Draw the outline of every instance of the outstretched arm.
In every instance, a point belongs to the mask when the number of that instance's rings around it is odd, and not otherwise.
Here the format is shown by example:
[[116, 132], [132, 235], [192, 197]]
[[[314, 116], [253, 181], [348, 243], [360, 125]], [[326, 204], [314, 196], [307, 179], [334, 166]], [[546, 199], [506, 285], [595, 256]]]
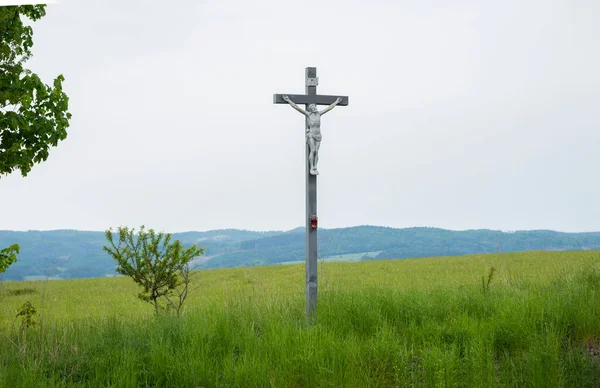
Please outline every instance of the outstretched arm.
[[282, 97], [284, 101], [288, 102], [294, 109], [303, 114], [308, 117], [308, 113], [292, 101], [291, 100], [287, 95], [283, 95]]
[[328, 112], [334, 108], [336, 106], [342, 101], [342, 98], [340, 97], [338, 97], [334, 103], [330, 105], [320, 112], [321, 116], [322, 115]]

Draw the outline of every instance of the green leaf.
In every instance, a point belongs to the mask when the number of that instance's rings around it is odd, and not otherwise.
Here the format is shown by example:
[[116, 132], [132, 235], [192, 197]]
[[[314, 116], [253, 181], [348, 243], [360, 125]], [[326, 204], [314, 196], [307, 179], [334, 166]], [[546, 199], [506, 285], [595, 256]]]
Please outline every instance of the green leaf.
[[17, 261], [17, 255], [20, 251], [20, 245], [14, 244], [9, 247], [0, 250], [0, 274], [6, 271], [10, 265]]

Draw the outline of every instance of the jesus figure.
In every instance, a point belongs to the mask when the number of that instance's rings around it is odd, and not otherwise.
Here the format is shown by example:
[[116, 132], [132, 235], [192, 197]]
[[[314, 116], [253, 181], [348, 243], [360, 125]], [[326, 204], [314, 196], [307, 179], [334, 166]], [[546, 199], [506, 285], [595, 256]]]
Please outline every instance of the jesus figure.
[[320, 128], [321, 116], [331, 110], [342, 101], [342, 98], [337, 98], [335, 102], [319, 112], [316, 104], [308, 104], [308, 112], [301, 108], [290, 99], [287, 95], [282, 95], [283, 100], [290, 104], [293, 108], [306, 116], [307, 120], [306, 137], [309, 147], [309, 154], [310, 174], [315, 175], [319, 174], [317, 170], [318, 157], [318, 153], [322, 137]]

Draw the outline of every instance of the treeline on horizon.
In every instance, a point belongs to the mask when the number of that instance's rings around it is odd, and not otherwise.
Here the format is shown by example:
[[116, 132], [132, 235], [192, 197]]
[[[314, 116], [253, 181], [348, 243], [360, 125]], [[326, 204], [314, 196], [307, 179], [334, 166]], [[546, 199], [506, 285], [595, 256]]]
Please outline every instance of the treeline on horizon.
[[[600, 249], [600, 232], [578, 233], [567, 233], [544, 230], [508, 232], [485, 230], [454, 231], [436, 228], [420, 227], [399, 229], [374, 226], [359, 226], [339, 229], [321, 229], [319, 233], [319, 253], [321, 258], [352, 254], [364, 254], [362, 260], [415, 258], [472, 254], [540, 250], [587, 250]], [[115, 275], [115, 262], [101, 249], [106, 243], [104, 232], [66, 230], [29, 232], [0, 231], [0, 246], [17, 243], [22, 247], [17, 264], [13, 264], [3, 276], [3, 280], [17, 280], [51, 278], [76, 278], [101, 277]], [[174, 233], [172, 238], [181, 240], [184, 245], [197, 244], [206, 250], [205, 257], [198, 263], [198, 268], [203, 269], [277, 264], [304, 260], [304, 228], [298, 228], [285, 232], [278, 231], [262, 232], [230, 229], [205, 232]]]

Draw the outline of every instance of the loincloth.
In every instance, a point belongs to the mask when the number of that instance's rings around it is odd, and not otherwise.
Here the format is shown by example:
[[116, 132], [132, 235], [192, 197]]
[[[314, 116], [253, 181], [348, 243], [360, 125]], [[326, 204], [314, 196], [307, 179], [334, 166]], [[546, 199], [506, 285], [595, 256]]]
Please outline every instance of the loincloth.
[[315, 134], [308, 132], [306, 135], [307, 139], [310, 138], [311, 138], [316, 141], [320, 142], [322, 138], [322, 135], [320, 134]]

